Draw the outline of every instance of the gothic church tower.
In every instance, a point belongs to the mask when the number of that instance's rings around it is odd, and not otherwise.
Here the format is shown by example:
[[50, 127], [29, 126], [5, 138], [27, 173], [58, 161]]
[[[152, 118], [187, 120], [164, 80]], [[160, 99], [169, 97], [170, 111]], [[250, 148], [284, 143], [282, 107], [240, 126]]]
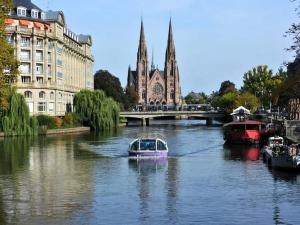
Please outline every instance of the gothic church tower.
[[147, 86], [149, 75], [149, 68], [147, 48], [146, 43], [144, 29], [143, 21], [142, 19], [141, 24], [140, 37], [138, 50], [137, 55], [137, 89], [139, 97], [139, 103], [143, 104], [147, 104]]
[[181, 91], [179, 75], [179, 71], [176, 58], [176, 53], [174, 41], [173, 36], [172, 23], [170, 19], [169, 27], [168, 40], [165, 58], [165, 70], [164, 68], [166, 83], [166, 94], [165, 98], [166, 98], [168, 104], [180, 105], [181, 103]]

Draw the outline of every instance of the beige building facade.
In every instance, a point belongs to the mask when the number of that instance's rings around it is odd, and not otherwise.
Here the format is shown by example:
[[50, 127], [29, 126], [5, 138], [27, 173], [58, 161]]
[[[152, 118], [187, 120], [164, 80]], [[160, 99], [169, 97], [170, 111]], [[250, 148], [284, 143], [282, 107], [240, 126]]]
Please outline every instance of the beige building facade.
[[92, 53], [92, 39], [90, 35], [77, 35], [67, 28], [66, 21], [63, 12], [59, 11], [49, 11], [45, 12], [35, 5], [29, 0], [14, 0], [14, 8], [11, 12], [9, 18], [5, 19], [7, 39], [9, 43], [14, 46], [16, 56], [20, 62], [20, 73], [16, 84], [18, 92], [24, 95], [30, 111], [31, 115], [45, 114], [53, 116], [62, 116], [67, 112], [73, 111], [73, 100], [76, 93], [83, 89], [94, 89], [94, 84], [93, 69], [94, 59]]

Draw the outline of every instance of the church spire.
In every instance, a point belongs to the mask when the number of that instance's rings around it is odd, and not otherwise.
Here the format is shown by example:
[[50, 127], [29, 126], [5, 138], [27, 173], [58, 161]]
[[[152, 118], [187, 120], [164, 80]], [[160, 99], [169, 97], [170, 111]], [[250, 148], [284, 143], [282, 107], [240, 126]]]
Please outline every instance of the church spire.
[[170, 19], [169, 26], [168, 41], [167, 47], [166, 56], [170, 57], [171, 54], [172, 56], [173, 52], [175, 57], [175, 46], [173, 37], [172, 22], [171, 17]]
[[152, 56], [151, 69], [152, 71], [155, 70], [154, 57], [154, 51], [152, 48]]
[[141, 20], [140, 38], [139, 42], [138, 55], [137, 54], [138, 61], [140, 61], [144, 58], [145, 59], [147, 59], [147, 50], [145, 36], [144, 30], [143, 17]]

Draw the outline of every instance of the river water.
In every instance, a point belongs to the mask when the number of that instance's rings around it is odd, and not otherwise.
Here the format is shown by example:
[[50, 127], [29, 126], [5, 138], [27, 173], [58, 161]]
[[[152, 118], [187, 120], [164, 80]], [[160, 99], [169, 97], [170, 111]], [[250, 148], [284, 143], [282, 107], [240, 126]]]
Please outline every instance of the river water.
[[[99, 224], [155, 224], [162, 225], [180, 224], [184, 225], [191, 224], [256, 224], [300, 224], [300, 175], [269, 170], [260, 158], [259, 148], [224, 147], [221, 126], [206, 127], [199, 121], [160, 121], [150, 127], [128, 127], [112, 132], [98, 135], [92, 134], [62, 135], [35, 139], [29, 138], [20, 138], [0, 140], [0, 224], [40, 225]], [[170, 150], [168, 160], [130, 160], [126, 157], [129, 141], [143, 133], [156, 133], [165, 136]]]

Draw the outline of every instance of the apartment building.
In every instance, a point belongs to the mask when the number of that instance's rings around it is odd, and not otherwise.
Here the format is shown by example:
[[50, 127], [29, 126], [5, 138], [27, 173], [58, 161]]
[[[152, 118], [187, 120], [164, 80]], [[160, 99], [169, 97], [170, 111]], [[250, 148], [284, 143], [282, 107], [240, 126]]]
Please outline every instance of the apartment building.
[[6, 27], [7, 40], [15, 49], [15, 54], [21, 64], [19, 69], [20, 73], [16, 84], [18, 92], [24, 95], [30, 111], [31, 115], [45, 114], [53, 116], [62, 116], [67, 112], [73, 111], [73, 100], [76, 93], [83, 89], [93, 89], [93, 69], [94, 59], [92, 53], [92, 39], [90, 35], [78, 35], [68, 29], [63, 11], [44, 11], [34, 4], [29, 0], [14, 0], [14, 7], [9, 16], [5, 21]]

